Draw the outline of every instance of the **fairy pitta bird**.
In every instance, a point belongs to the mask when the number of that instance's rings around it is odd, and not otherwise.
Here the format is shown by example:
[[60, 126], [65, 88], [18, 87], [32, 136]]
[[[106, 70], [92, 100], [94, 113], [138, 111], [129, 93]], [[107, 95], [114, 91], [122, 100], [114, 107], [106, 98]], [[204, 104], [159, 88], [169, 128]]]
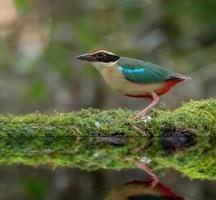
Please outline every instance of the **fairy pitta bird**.
[[160, 96], [170, 91], [170, 89], [178, 83], [184, 81], [191, 79], [190, 77], [179, 74], [172, 71], [168, 69], [155, 64], [131, 58], [125, 57], [121, 57], [111, 52], [104, 49], [97, 49], [89, 53], [78, 56], [77, 58], [81, 60], [87, 61], [93, 64], [103, 77], [108, 84], [115, 89], [121, 93], [127, 96], [139, 98], [147, 98], [153, 101], [139, 113], [136, 117], [136, 119], [143, 119], [146, 115], [149, 110], [157, 104], [159, 103]]

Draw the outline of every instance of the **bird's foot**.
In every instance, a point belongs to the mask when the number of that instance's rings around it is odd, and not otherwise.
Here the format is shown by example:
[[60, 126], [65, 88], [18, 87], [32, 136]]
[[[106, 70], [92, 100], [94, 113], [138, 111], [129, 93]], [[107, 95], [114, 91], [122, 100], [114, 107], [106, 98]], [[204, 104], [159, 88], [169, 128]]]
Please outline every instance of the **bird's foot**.
[[152, 120], [152, 117], [149, 116], [145, 116], [140, 119], [146, 123]]
[[[132, 119], [135, 119], [133, 120], [140, 121], [146, 123], [147, 123], [152, 120], [152, 117], [146, 115], [142, 116], [138, 116], [138, 115]], [[141, 132], [145, 132], [145, 128], [144, 130], [143, 127], [139, 125], [135, 124], [137, 125], [133, 125], [133, 128], [137, 131], [143, 133]]]
[[145, 114], [147, 113], [144, 113], [143, 115], [142, 111], [141, 113], [138, 113], [134, 118], [134, 120], [138, 120], [142, 121], [146, 123], [150, 121], [151, 121], [152, 117], [151, 117]]

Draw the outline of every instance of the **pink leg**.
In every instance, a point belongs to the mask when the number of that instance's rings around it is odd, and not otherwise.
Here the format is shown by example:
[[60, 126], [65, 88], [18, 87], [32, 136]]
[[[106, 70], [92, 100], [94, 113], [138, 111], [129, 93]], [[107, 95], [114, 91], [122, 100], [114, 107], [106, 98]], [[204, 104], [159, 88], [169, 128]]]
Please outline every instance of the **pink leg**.
[[136, 119], [143, 119], [146, 115], [149, 110], [157, 104], [158, 104], [160, 99], [159, 100], [159, 96], [155, 93], [153, 92], [149, 94], [153, 95], [152, 96], [153, 100], [146, 108], [143, 109], [145, 110], [143, 110], [139, 113], [138, 114], [135, 118]]
[[151, 187], [154, 187], [158, 184], [159, 180], [157, 176], [157, 175], [154, 174], [149, 168], [146, 164], [140, 161], [135, 161], [136, 164], [138, 168], [139, 168], [143, 170], [151, 176], [152, 182], [151, 183]]

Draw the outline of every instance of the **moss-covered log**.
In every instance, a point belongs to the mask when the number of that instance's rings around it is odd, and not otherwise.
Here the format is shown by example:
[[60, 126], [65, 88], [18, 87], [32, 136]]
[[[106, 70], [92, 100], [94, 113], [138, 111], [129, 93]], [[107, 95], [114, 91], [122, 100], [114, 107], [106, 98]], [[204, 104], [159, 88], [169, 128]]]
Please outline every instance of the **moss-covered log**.
[[54, 167], [59, 166], [77, 167], [88, 170], [93, 170], [101, 168], [117, 169], [130, 168], [135, 167], [134, 163], [127, 158], [145, 159], [147, 158], [151, 160], [151, 167], [154, 169], [160, 169], [168, 167], [172, 167], [186, 175], [192, 178], [211, 179], [216, 179], [216, 99], [199, 101], [193, 101], [184, 104], [178, 109], [172, 112], [160, 110], [153, 110], [150, 114], [153, 120], [146, 122], [133, 120], [134, 112], [121, 110], [102, 111], [94, 109], [90, 109], [64, 114], [60, 113], [56, 113], [51, 116], [42, 115], [38, 113], [21, 116], [7, 115], [9, 116], [0, 116], [0, 162], [8, 164], [21, 163], [31, 165], [49, 164]]

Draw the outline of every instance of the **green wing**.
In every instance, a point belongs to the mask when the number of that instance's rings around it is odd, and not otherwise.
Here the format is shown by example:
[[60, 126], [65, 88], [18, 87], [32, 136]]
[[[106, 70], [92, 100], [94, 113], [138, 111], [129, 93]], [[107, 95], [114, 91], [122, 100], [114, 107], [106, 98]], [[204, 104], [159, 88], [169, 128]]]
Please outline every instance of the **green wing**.
[[121, 58], [118, 63], [119, 67], [119, 69], [123, 75], [124, 75], [127, 80], [137, 83], [156, 83], [163, 82], [167, 80], [172, 79], [176, 76], [176, 73], [168, 69], [160, 67], [161, 66], [157, 65], [143, 61], [138, 60], [124, 57], [121, 57]]

